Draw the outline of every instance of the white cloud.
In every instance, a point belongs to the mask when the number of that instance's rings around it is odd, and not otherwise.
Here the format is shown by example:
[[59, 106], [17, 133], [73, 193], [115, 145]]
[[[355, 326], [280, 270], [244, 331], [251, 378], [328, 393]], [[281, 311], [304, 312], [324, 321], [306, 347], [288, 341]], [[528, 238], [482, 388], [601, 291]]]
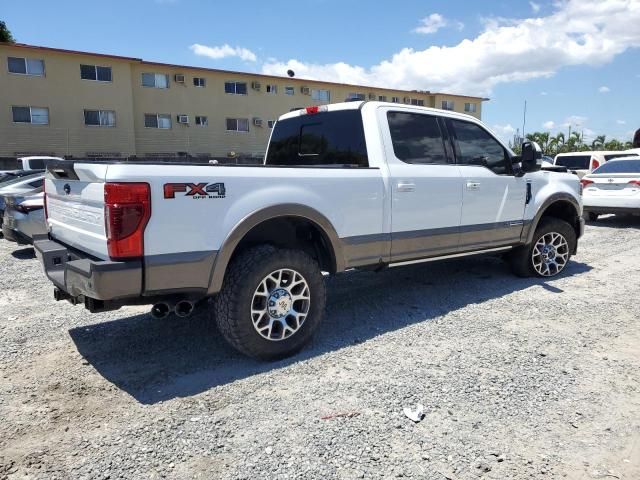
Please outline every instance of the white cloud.
[[616, 123], [619, 125], [626, 125], [626, 121], [624, 120], [616, 120]]
[[548, 94], [549, 93], [545, 91], [541, 91], [543, 92], [540, 92], [540, 96], [547, 96]]
[[220, 59], [230, 57], [238, 57], [245, 61], [255, 62], [257, 60], [257, 56], [251, 50], [240, 47], [232, 47], [227, 44], [212, 47], [195, 43], [189, 47], [196, 55], [203, 56], [213, 59]]
[[544, 129], [551, 130], [555, 128], [555, 122], [551, 120], [544, 122], [542, 126], [543, 126]]
[[536, 13], [537, 13], [540, 11], [541, 7], [541, 5], [532, 1], [529, 2], [529, 3], [533, 12]]
[[492, 129], [496, 135], [502, 139], [506, 143], [512, 140], [514, 135], [517, 129], [510, 124], [502, 125], [497, 124], [492, 126]]
[[628, 49], [640, 46], [640, 0], [564, 0], [553, 4], [556, 10], [546, 17], [508, 20], [500, 19], [486, 24], [483, 32], [474, 38], [464, 40], [454, 46], [431, 46], [423, 50], [406, 48], [370, 67], [366, 67], [339, 62], [327, 64], [306, 63], [293, 58], [285, 62], [266, 62], [262, 68], [263, 73], [281, 75], [291, 67], [300, 78], [318, 79], [348, 83], [356, 83], [408, 89], [444, 90], [475, 95], [487, 95], [497, 84], [550, 77], [563, 67], [581, 65], [596, 66], [606, 64]]
[[424, 34], [432, 34], [445, 27], [452, 26], [460, 30], [464, 29], [464, 24], [462, 22], [454, 21], [452, 22], [440, 14], [434, 13], [420, 20], [420, 25], [412, 31], [413, 33]]
[[570, 127], [580, 127], [584, 126], [587, 122], [588, 121], [588, 117], [577, 115], [573, 115], [568, 117], [567, 117], [561, 126], [565, 128]]
[[606, 86], [600, 86], [598, 90], [599, 93], [608, 93], [610, 92], [610, 88]]

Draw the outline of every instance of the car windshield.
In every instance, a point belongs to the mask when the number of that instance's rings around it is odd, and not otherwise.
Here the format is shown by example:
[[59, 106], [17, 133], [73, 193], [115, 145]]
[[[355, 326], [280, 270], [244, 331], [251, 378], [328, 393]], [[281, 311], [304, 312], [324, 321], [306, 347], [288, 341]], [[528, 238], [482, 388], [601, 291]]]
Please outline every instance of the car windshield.
[[593, 174], [606, 174], [629, 173], [640, 173], [640, 158], [637, 160], [633, 159], [629, 160], [615, 160], [604, 164], [595, 170], [594, 169]]
[[27, 183], [36, 179], [42, 178], [44, 176], [40, 173], [36, 173], [38, 174], [35, 174], [24, 176], [17, 177], [7, 181], [0, 184], [0, 188], [4, 188], [8, 186], [17, 184], [21, 182], [23, 182]]
[[554, 164], [566, 167], [570, 169], [589, 169], [589, 165], [591, 157], [590, 155], [567, 155], [563, 156], [557, 156]]

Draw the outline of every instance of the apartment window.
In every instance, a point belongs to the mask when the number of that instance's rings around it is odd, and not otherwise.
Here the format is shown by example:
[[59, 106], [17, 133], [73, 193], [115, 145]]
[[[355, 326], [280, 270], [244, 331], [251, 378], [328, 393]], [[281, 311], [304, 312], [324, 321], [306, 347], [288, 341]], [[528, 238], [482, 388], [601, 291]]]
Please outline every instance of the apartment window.
[[208, 117], [206, 116], [196, 116], [195, 119], [195, 124], [199, 126], [207, 126], [208, 124]]
[[465, 112], [472, 113], [476, 113], [477, 109], [477, 104], [473, 103], [465, 103], [464, 110]]
[[249, 132], [249, 119], [235, 118], [226, 118], [226, 130], [229, 131], [245, 132]]
[[247, 82], [225, 82], [225, 93], [229, 94], [242, 95], [247, 95]]
[[272, 129], [273, 128], [275, 124], [275, 120], [268, 120], [268, 128]]
[[273, 94], [277, 94], [277, 85], [266, 85], [266, 93]]
[[347, 98], [350, 100], [365, 100], [366, 98], [365, 94], [363, 93], [350, 93]]
[[49, 111], [47, 107], [14, 106], [12, 108], [13, 123], [28, 123], [41, 125], [45, 125], [49, 124]]
[[285, 95], [288, 95], [293, 96], [295, 93], [295, 88], [293, 87], [288, 86], [286, 87], [285, 88]]
[[206, 79], [202, 77], [194, 77], [193, 80], [193, 84], [195, 87], [199, 87], [203, 88], [206, 87]]
[[418, 106], [424, 106], [424, 100], [416, 99], [411, 99], [411, 105]]
[[392, 102], [395, 103], [400, 103], [400, 98], [395, 96], [393, 97], [392, 98]]
[[45, 72], [44, 61], [40, 59], [32, 59], [16, 57], [8, 57], [8, 69], [10, 73], [37, 76], [44, 76]]
[[443, 100], [441, 104], [443, 110], [454, 110], [454, 102], [450, 100]]
[[324, 102], [329, 103], [330, 101], [330, 92], [329, 90], [321, 89], [312, 89], [311, 92], [312, 99], [319, 102]]
[[80, 67], [81, 79], [97, 81], [106, 82], [112, 82], [112, 71], [111, 67], [104, 66], [88, 65], [81, 64]]
[[170, 129], [171, 127], [171, 116], [168, 114], [145, 114], [144, 119], [146, 129], [147, 128]]
[[94, 126], [115, 127], [115, 111], [107, 110], [84, 110], [84, 117], [85, 125], [90, 126]]
[[169, 76], [165, 74], [151, 73], [142, 73], [142, 86], [147, 87], [164, 89], [169, 88]]
[[387, 101], [387, 97], [383, 95], [379, 95], [381, 96], [378, 96], [378, 101], [385, 102]]

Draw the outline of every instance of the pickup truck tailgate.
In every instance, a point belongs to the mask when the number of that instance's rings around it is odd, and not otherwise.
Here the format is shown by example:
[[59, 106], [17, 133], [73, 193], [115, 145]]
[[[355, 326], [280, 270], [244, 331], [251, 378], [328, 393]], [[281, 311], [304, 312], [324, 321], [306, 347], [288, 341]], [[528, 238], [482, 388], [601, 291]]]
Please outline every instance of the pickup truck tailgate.
[[52, 238], [99, 258], [108, 259], [106, 234], [104, 216], [104, 185], [108, 164], [94, 164], [66, 162], [50, 166], [45, 181], [45, 187], [48, 217], [47, 221]]

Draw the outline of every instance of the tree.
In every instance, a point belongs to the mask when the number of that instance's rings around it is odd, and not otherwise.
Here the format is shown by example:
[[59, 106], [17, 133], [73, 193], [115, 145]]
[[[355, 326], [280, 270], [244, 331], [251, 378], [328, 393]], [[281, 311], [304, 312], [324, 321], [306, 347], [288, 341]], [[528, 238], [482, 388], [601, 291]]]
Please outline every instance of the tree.
[[562, 153], [565, 149], [565, 136], [563, 132], [559, 132], [555, 137], [551, 137], [549, 144], [550, 148], [552, 149], [554, 153]]
[[0, 42], [15, 43], [15, 41], [11, 33], [7, 27], [5, 23], [5, 22], [0, 20]]
[[606, 135], [598, 135], [600, 136], [596, 136], [594, 140], [592, 141], [591, 146], [592, 150], [597, 150], [602, 149], [605, 143], [606, 139]]

